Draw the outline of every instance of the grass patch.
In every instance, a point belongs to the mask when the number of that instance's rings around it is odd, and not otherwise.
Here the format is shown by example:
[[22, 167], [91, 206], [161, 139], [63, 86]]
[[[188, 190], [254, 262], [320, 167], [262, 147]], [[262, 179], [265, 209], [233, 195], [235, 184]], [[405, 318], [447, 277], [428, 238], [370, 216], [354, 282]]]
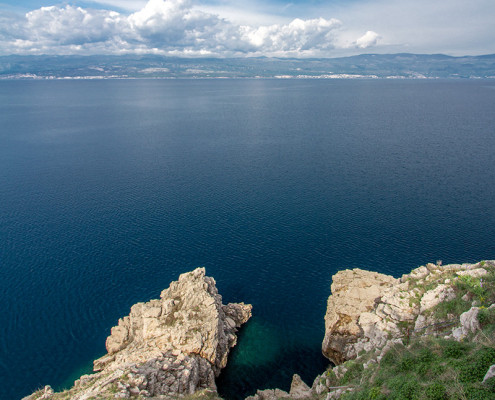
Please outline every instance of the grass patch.
[[444, 301], [433, 307], [431, 311], [435, 318], [441, 320], [447, 320], [449, 317], [449, 315], [453, 315], [457, 318], [458, 316], [471, 308], [471, 303], [462, 299], [458, 294], [455, 298], [449, 301]]
[[[383, 399], [400, 400], [446, 400], [495, 399], [495, 379], [485, 384], [481, 383], [489, 367], [495, 363], [495, 348], [474, 342], [468, 343], [430, 337], [412, 339], [410, 345], [395, 345], [383, 356], [379, 364], [363, 372], [356, 361], [348, 366], [348, 370], [344, 377], [332, 383], [336, 386], [347, 385], [355, 387], [354, 391], [343, 395], [340, 399], [347, 400]], [[362, 378], [366, 373], [366, 379]]]
[[[332, 386], [349, 386], [355, 389], [342, 395], [341, 400], [400, 400], [414, 399], [445, 400], [495, 400], [495, 377], [484, 383], [482, 381], [489, 367], [495, 363], [495, 308], [486, 308], [495, 302], [495, 268], [490, 262], [481, 262], [478, 266], [487, 270], [488, 274], [477, 278], [468, 275], [460, 276], [453, 270], [441, 271], [441, 268], [425, 279], [407, 278], [408, 289], [415, 292], [409, 299], [409, 306], [419, 306], [422, 295], [447, 281], [456, 294], [454, 299], [442, 302], [427, 312], [440, 324], [434, 328], [438, 331], [452, 327], [451, 321], [458, 325], [458, 317], [471, 308], [473, 300], [478, 302], [480, 309], [478, 318], [482, 329], [462, 342], [430, 336], [408, 337], [407, 332], [412, 328], [405, 322], [398, 327], [408, 340], [394, 346], [383, 356], [378, 364], [372, 364], [365, 370], [360, 369], [358, 364], [349, 364], [347, 373], [339, 379], [332, 374]], [[361, 355], [355, 362], [363, 364], [368, 355]]]
[[495, 325], [495, 308], [487, 309], [483, 307], [482, 306], [478, 314], [478, 319], [482, 328], [483, 329], [489, 326], [490, 325]]
[[495, 303], [495, 270], [486, 264], [484, 267], [488, 273], [481, 277], [477, 278], [467, 275], [458, 277], [455, 281], [455, 288], [460, 292], [464, 294], [468, 293], [483, 306], [489, 305]]
[[357, 361], [348, 361], [344, 364], [347, 369], [340, 381], [341, 385], [345, 385], [360, 377], [361, 374], [364, 370], [363, 364], [361, 362]]

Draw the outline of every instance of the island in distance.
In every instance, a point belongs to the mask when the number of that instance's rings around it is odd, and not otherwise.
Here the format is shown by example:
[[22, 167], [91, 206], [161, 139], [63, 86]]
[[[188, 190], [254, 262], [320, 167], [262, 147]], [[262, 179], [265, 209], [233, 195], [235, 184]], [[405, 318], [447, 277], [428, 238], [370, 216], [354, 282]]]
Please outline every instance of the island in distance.
[[113, 56], [105, 55], [83, 56], [22, 56], [18, 55], [0, 56], [0, 79], [86, 79], [179, 78], [303, 78], [338, 79], [369, 78], [408, 79], [434, 79], [438, 78], [457, 79], [495, 79], [495, 54], [478, 56], [453, 57], [439, 54], [433, 55], [404, 54], [366, 54], [348, 57], [308, 59], [259, 57], [255, 58], [178, 58], [153, 55], [129, 55]]

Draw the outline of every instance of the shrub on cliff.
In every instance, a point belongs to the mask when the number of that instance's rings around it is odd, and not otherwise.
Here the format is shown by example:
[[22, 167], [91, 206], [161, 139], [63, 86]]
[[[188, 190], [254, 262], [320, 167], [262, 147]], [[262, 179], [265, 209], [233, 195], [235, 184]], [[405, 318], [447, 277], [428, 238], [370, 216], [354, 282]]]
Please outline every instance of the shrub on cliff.
[[[351, 375], [345, 374], [343, 378], [335, 384], [340, 385], [344, 384], [355, 387], [353, 392], [344, 394], [340, 399], [347, 400], [381, 399], [412, 400], [419, 399], [440, 400], [493, 400], [495, 396], [495, 385], [491, 380], [487, 383], [481, 383], [489, 367], [495, 363], [495, 348], [474, 342], [468, 343], [461, 343], [451, 340], [424, 337], [413, 339], [408, 346], [396, 344], [384, 355], [379, 364], [370, 364], [363, 374], [358, 375], [352, 374], [353, 379], [348, 379]], [[352, 362], [352, 366], [349, 370], [358, 371], [359, 359]], [[366, 379], [362, 379], [365, 373]]]

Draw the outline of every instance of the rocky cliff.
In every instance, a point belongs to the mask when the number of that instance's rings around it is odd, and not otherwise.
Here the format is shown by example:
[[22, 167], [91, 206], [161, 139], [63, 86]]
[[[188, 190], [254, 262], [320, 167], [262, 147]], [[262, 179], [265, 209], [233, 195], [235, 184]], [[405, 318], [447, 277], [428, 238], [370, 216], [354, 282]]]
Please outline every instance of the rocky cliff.
[[[356, 343], [358, 338], [365, 334], [362, 326], [365, 320], [372, 318], [370, 312], [377, 308], [378, 304], [388, 291], [395, 293], [399, 280], [387, 275], [358, 269], [341, 271], [334, 275], [331, 290], [332, 295], [328, 299], [325, 320], [325, 335], [322, 347], [323, 354], [337, 365], [357, 354]], [[379, 344], [386, 339], [385, 331], [388, 327], [379, 325], [377, 320], [373, 336]], [[400, 307], [405, 302], [399, 302], [398, 307], [394, 306], [394, 311], [402, 315], [407, 308]]]
[[495, 399], [495, 393], [495, 301], [495, 261], [483, 261], [473, 264], [457, 264], [443, 265], [439, 262], [419, 267], [398, 279], [385, 275], [358, 269], [340, 271], [334, 276], [325, 317], [325, 336], [322, 347], [323, 354], [336, 364], [315, 379], [311, 391], [312, 395], [322, 399], [357, 399], [368, 398], [379, 399], [402, 398], [453, 399]]
[[[310, 400], [416, 398], [445, 399], [495, 399], [495, 261], [483, 261], [475, 264], [426, 264], [399, 278], [359, 269], [341, 271], [334, 275], [325, 318], [325, 334], [322, 351], [335, 365], [317, 377], [310, 388], [295, 374], [288, 393], [278, 389], [259, 391], [248, 400], [306, 399]], [[203, 390], [210, 390], [205, 399], [216, 398], [215, 378], [226, 364], [229, 350], [236, 342], [235, 330], [251, 317], [251, 306], [242, 303], [223, 305], [212, 278], [205, 277], [204, 268], [183, 275], [162, 292], [160, 299], [134, 305], [129, 315], [120, 320], [106, 341], [108, 354], [94, 362], [96, 374], [81, 377], [70, 391], [54, 394], [49, 386], [24, 399], [107, 399], [131, 397], [173, 399]]]
[[252, 306], [243, 303], [222, 305], [222, 297], [218, 293], [214, 278], [206, 277], [204, 268], [199, 268], [191, 272], [180, 275], [179, 280], [171, 283], [169, 288], [162, 292], [160, 298], [132, 306], [130, 314], [119, 320], [117, 325], [111, 329], [111, 334], [106, 341], [107, 354], [94, 362], [95, 374], [82, 376], [71, 389], [62, 393], [55, 393], [48, 387], [29, 396], [24, 400], [45, 399], [66, 399], [81, 400], [93, 398], [128, 398], [132, 396], [149, 397], [192, 394], [203, 389], [216, 391], [215, 378], [226, 365], [230, 348], [237, 342], [236, 330], [251, 317]]
[[[391, 339], [422, 334], [427, 331], [432, 333], [439, 328], [436, 324], [447, 321], [455, 326], [453, 319], [460, 317], [452, 311], [450, 315], [440, 316], [433, 312], [438, 305], [455, 300], [462, 291], [461, 299], [466, 307], [479, 305], [479, 301], [467, 286], [472, 285], [475, 291], [482, 280], [495, 266], [495, 261], [485, 261], [477, 264], [452, 264], [443, 266], [439, 264], [428, 264], [415, 269], [410, 273], [397, 279], [390, 276], [358, 269], [340, 271], [334, 276], [325, 317], [325, 335], [322, 347], [323, 354], [336, 364], [340, 364], [344, 361], [355, 358], [361, 351], [368, 351], [383, 347]], [[452, 333], [452, 329], [443, 329], [444, 337], [448, 332]], [[458, 330], [453, 333], [458, 336], [460, 331]], [[460, 286], [466, 286], [463, 291]]]
[[277, 389], [259, 391], [248, 400], [305, 399], [309, 400], [356, 399], [426, 398], [433, 399], [495, 399], [495, 365], [495, 343], [495, 261], [483, 261], [475, 264], [426, 264], [399, 278], [360, 269], [342, 270], [332, 277], [331, 294], [328, 299], [325, 320], [325, 335], [322, 346], [323, 354], [335, 364], [316, 378], [310, 388], [295, 374], [289, 393]]

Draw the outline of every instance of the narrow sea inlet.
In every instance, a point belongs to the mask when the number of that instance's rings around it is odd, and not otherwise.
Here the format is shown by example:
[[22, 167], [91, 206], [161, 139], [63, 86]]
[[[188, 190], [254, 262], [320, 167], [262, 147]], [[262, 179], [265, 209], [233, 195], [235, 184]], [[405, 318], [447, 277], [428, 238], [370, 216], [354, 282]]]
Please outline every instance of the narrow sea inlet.
[[105, 340], [112, 326], [137, 302], [154, 298], [182, 273], [204, 266], [208, 275], [214, 277], [225, 301], [253, 303], [253, 317], [240, 332], [239, 342], [217, 384], [225, 399], [242, 399], [260, 388], [288, 388], [294, 372], [310, 384], [329, 362], [321, 356], [326, 300], [330, 292], [330, 276], [341, 269], [360, 267], [398, 276], [425, 262], [467, 262], [495, 258], [495, 81], [283, 80], [102, 80], [98, 81], [0, 81], [0, 343], [0, 382], [6, 399], [17, 399], [48, 383], [58, 389], [91, 370], [92, 361], [105, 353]]

